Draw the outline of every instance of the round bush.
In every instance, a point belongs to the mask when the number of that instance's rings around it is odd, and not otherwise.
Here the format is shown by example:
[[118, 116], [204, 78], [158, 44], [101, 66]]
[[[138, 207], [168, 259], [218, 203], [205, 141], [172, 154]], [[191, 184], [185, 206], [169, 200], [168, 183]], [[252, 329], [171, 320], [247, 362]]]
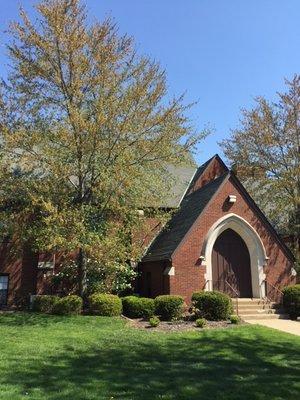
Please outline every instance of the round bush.
[[202, 328], [207, 324], [207, 322], [205, 318], [198, 318], [195, 322], [197, 327]]
[[230, 319], [231, 324], [239, 324], [240, 322], [241, 321], [239, 316], [237, 315], [232, 315], [231, 314]]
[[33, 299], [32, 306], [32, 310], [36, 312], [47, 313], [51, 313], [55, 304], [59, 301], [59, 297], [58, 296], [46, 295], [36, 295]]
[[122, 301], [118, 296], [110, 294], [99, 294], [95, 293], [89, 297], [89, 305], [91, 313], [96, 315], [105, 316], [117, 316], [121, 315], [122, 311]]
[[149, 319], [149, 323], [151, 327], [157, 327], [160, 323], [160, 319], [156, 316], [154, 316]]
[[167, 320], [167, 321], [178, 318], [182, 315], [183, 308], [184, 302], [183, 298], [181, 296], [171, 295], [162, 295], [155, 298], [155, 313], [159, 315], [163, 320]]
[[128, 296], [123, 298], [122, 297], [123, 311], [124, 315], [125, 315], [130, 318], [148, 318], [154, 315], [155, 311], [155, 308], [154, 299], [141, 297], [132, 296]]
[[53, 314], [64, 315], [77, 315], [81, 313], [82, 309], [83, 302], [81, 297], [75, 295], [71, 295], [59, 299], [54, 305], [52, 310]]
[[290, 316], [291, 319], [298, 319], [296, 318], [300, 316], [300, 284], [297, 284], [292, 286], [288, 286], [283, 289], [283, 306]]
[[224, 320], [228, 319], [232, 312], [233, 311], [231, 298], [227, 295], [223, 293], [216, 291], [208, 292], [200, 291], [202, 292], [197, 292], [192, 295], [192, 301], [198, 315], [209, 320], [216, 320], [214, 321]]

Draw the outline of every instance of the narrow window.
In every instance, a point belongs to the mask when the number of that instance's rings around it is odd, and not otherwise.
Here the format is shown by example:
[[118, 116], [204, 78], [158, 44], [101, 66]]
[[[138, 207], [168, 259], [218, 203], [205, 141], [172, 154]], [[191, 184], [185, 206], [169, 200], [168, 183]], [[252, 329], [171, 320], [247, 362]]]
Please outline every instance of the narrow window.
[[6, 305], [7, 304], [8, 290], [8, 279], [9, 281], [8, 275], [0, 275], [0, 306]]

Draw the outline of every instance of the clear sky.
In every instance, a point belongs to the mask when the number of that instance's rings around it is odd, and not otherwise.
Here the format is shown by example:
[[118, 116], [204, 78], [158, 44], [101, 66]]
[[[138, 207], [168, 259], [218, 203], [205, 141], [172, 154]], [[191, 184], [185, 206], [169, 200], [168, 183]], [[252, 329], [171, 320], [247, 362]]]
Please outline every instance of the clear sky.
[[[122, 33], [126, 32], [135, 37], [139, 51], [160, 61], [163, 67], [167, 70], [170, 95], [187, 92], [187, 101], [197, 100], [198, 104], [190, 112], [194, 125], [200, 130], [208, 123], [215, 131], [199, 147], [196, 157], [198, 162], [202, 162], [217, 152], [222, 153], [216, 142], [229, 135], [231, 129], [238, 125], [241, 107], [251, 107], [254, 96], [261, 95], [274, 100], [276, 91], [282, 90], [284, 85], [284, 77], [290, 78], [295, 73], [300, 73], [300, 0], [119, 0], [86, 0], [91, 18], [102, 19], [107, 16], [114, 17]], [[31, 14], [33, 0], [0, 0], [0, 24], [2, 31], [6, 28], [9, 20], [18, 18], [18, 7], [21, 3]], [[0, 33], [0, 76], [5, 75], [6, 66], [5, 33]]]

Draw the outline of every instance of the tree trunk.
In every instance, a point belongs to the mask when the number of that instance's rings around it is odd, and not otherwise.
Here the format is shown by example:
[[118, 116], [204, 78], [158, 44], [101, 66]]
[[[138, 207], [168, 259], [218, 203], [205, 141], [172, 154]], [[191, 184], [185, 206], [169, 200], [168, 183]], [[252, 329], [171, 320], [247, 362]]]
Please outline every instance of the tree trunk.
[[81, 248], [80, 247], [78, 254], [77, 260], [78, 276], [78, 294], [83, 298], [84, 298], [86, 294], [87, 284], [87, 276], [86, 259], [86, 255], [83, 249]]

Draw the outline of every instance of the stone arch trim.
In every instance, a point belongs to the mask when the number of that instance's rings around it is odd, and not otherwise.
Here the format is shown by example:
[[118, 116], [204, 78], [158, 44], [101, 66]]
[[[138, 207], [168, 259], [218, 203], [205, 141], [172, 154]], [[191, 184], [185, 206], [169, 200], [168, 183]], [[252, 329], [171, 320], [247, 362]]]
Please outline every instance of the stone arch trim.
[[202, 257], [206, 266], [206, 272], [205, 277], [206, 283], [205, 290], [213, 290], [212, 275], [212, 252], [215, 241], [221, 233], [227, 229], [232, 229], [243, 239], [247, 246], [250, 255], [251, 269], [251, 274], [253, 297], [265, 297], [265, 289], [263, 283], [265, 279], [265, 275], [263, 269], [267, 259], [265, 248], [261, 239], [253, 227], [243, 218], [233, 213], [231, 213], [222, 217], [213, 224], [209, 230], [204, 241], [201, 253]]

